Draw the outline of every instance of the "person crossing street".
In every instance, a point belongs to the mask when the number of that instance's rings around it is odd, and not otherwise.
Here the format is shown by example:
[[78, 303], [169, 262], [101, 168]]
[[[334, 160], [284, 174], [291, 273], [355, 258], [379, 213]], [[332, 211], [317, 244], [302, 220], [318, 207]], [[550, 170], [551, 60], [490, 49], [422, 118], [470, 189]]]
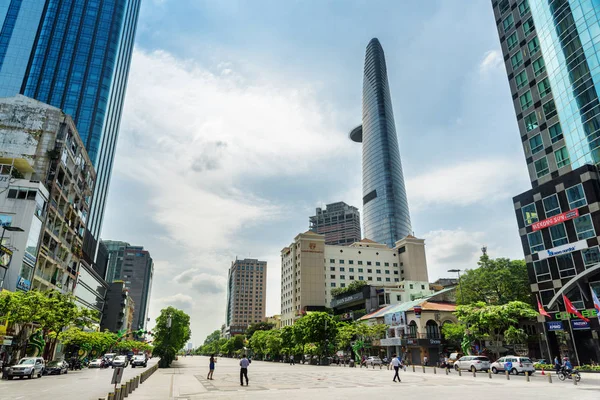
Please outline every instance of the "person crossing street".
[[245, 377], [246, 385], [247, 387], [248, 385], [248, 367], [250, 363], [250, 362], [246, 355], [244, 355], [239, 364], [241, 368], [240, 371], [240, 385], [243, 386], [243, 380]]
[[396, 379], [398, 379], [397, 382], [401, 382], [401, 380], [399, 376], [399, 370], [402, 365], [400, 359], [394, 354], [390, 364], [394, 368], [395, 372], [395, 374], [393, 380], [395, 383], [396, 381]]

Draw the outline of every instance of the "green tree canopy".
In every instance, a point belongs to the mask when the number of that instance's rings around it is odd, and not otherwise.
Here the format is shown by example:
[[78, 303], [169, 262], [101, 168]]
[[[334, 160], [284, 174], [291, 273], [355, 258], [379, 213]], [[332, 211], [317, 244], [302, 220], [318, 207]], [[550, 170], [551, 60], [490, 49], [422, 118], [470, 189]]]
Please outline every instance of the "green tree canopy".
[[249, 340], [251, 338], [255, 331], [265, 331], [273, 329], [275, 326], [275, 324], [267, 322], [258, 322], [249, 325], [246, 331], [246, 336]]
[[501, 305], [506, 304], [512, 301], [517, 301], [528, 303], [531, 301], [531, 292], [528, 277], [526, 264], [524, 260], [510, 260], [506, 258], [491, 259], [486, 255], [482, 255], [478, 263], [479, 268], [468, 270], [460, 277], [460, 283], [457, 293], [457, 300], [458, 304], [468, 304], [480, 302], [484, 302], [490, 304]]
[[[190, 316], [183, 311], [170, 306], [161, 310], [160, 314], [156, 320], [156, 325], [154, 329], [154, 347], [153, 354], [160, 357], [159, 367], [164, 368], [168, 368], [174, 359], [177, 353], [187, 342], [191, 336], [190, 321]], [[169, 319], [171, 323], [169, 327]]]
[[324, 312], [311, 312], [296, 321], [294, 325], [294, 336], [297, 344], [304, 345], [311, 343], [316, 346], [319, 354], [326, 355], [330, 350], [329, 345], [335, 343], [337, 332], [337, 323], [332, 316]]

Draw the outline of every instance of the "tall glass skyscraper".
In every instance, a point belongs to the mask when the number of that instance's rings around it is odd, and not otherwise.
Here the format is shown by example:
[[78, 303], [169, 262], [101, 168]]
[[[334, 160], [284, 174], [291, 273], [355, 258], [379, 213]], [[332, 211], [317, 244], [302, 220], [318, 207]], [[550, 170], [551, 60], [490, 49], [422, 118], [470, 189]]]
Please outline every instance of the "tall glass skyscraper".
[[87, 223], [86, 254], [94, 253], [99, 238], [114, 156], [134, 39], [141, 0], [5, 0], [0, 6], [0, 97], [9, 97], [20, 93], [60, 108], [73, 117], [82, 140], [97, 172], [97, 180]]
[[402, 168], [389, 87], [384, 52], [378, 39], [374, 38], [369, 43], [366, 50], [363, 83], [363, 108], [362, 125], [350, 131], [350, 139], [363, 144], [362, 154], [363, 204], [363, 221], [364, 237], [393, 247], [395, 242], [411, 234], [411, 224]]

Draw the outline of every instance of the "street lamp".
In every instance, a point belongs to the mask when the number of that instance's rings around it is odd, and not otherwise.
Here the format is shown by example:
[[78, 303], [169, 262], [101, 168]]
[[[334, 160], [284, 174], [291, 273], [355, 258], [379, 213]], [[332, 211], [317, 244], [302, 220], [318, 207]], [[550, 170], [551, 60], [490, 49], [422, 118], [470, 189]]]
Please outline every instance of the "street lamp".
[[[1, 224], [2, 229], [2, 233], [0, 237], [0, 257], [2, 257], [6, 251], [4, 251], [8, 249], [2, 245], [5, 234], [6, 231], [13, 232], [25, 232], [22, 228], [14, 226], [7, 225]], [[4, 273], [1, 281], [0, 282], [0, 288], [2, 288], [4, 284], [5, 277], [10, 264], [10, 261], [8, 261], [5, 266], [1, 264], [0, 265], [4, 270]]]
[[461, 289], [463, 289], [460, 287], [461, 281], [461, 276], [460, 274], [461, 270], [459, 269], [450, 269], [446, 272], [457, 273], [458, 277], [458, 285], [461, 297], [461, 303], [465, 304], [464, 303], [464, 296]]

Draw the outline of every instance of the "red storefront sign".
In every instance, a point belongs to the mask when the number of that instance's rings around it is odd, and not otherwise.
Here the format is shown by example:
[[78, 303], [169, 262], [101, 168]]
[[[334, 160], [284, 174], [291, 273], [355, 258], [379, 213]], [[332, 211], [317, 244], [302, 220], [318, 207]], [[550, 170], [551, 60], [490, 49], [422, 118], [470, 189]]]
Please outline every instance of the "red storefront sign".
[[537, 222], [532, 225], [532, 230], [537, 231], [563, 222], [575, 218], [579, 216], [578, 208], [564, 213], [553, 216], [542, 221]]

